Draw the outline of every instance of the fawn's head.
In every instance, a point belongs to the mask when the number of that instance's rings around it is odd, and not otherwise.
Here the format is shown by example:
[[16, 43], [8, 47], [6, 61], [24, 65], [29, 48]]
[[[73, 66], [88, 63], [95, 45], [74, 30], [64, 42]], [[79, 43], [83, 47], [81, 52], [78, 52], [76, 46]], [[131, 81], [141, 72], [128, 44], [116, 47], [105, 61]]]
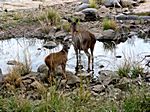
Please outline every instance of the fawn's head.
[[63, 45], [62, 51], [63, 50], [68, 53], [69, 48], [70, 50], [70, 45], [66, 42], [64, 42]]

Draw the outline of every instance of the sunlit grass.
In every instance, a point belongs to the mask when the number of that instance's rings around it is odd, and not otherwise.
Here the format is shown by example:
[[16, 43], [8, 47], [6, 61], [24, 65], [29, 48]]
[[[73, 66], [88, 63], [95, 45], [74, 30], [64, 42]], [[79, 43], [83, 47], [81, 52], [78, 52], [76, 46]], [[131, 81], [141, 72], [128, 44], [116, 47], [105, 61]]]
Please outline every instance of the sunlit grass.
[[111, 19], [105, 19], [107, 18], [103, 19], [102, 23], [103, 29], [104, 30], [106, 30], [111, 29], [116, 30], [118, 26], [117, 25], [116, 21]]

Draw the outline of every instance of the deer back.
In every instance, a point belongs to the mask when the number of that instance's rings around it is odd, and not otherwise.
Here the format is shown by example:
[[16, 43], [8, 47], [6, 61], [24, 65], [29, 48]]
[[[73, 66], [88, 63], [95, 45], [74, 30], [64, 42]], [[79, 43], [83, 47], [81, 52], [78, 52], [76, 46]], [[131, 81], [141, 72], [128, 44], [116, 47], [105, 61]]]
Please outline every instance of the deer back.
[[72, 32], [72, 39], [74, 47], [78, 49], [82, 49], [81, 50], [90, 48], [94, 43], [95, 45], [96, 40], [94, 34], [93, 34], [90, 32], [86, 30], [79, 30], [81, 29], [77, 30], [74, 32]]

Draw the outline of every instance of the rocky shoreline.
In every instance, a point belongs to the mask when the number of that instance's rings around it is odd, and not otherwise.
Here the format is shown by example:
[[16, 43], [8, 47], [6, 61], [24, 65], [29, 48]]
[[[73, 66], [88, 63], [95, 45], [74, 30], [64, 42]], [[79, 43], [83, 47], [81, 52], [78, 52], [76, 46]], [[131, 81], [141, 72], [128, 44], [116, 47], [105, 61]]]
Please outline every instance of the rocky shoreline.
[[[48, 69], [46, 65], [42, 65], [38, 68], [37, 72], [33, 72], [28, 68], [27, 70], [24, 65], [20, 63], [13, 63], [16, 67], [7, 75], [3, 76], [0, 68], [0, 95], [6, 98], [14, 95], [14, 91], [18, 90], [16, 94], [20, 97], [31, 100], [39, 100], [43, 99], [43, 94], [48, 94], [49, 87], [56, 87], [57, 92], [64, 92], [64, 95], [73, 94], [77, 95], [82, 86], [84, 90], [83, 95], [85, 91], [89, 91], [90, 96], [94, 97], [102, 97], [106, 98], [109, 97], [110, 99], [118, 102], [125, 98], [129, 92], [131, 86], [142, 88], [144, 84], [148, 91], [150, 88], [150, 73], [140, 68], [136, 71], [132, 70], [124, 74], [124, 71], [118, 72], [117, 71], [103, 70], [100, 71], [98, 77], [91, 77], [91, 74], [84, 71], [81, 72], [76, 75], [71, 71], [67, 71], [68, 82], [66, 88], [64, 85], [65, 80], [61, 80], [61, 76], [62, 74], [60, 69], [57, 69], [58, 72], [56, 77], [56, 81], [54, 85], [50, 85], [47, 81], [47, 77]], [[120, 4], [120, 0], [118, 0], [120, 5], [122, 5], [121, 8], [112, 8], [114, 3], [99, 5], [95, 8], [91, 8], [87, 0], [82, 1], [59, 4], [51, 6], [58, 11], [61, 15], [61, 23], [65, 23], [66, 21], [62, 19], [64, 17], [74, 17], [80, 19], [80, 25], [94, 33], [98, 41], [104, 42], [107, 41], [112, 41], [116, 43], [123, 42], [135, 35], [141, 38], [150, 38], [150, 18], [149, 11], [147, 16], [132, 14], [132, 9], [138, 5], [142, 4], [142, 0], [128, 1], [128, 4], [125, 4], [124, 0]], [[0, 40], [12, 38], [19, 38], [23, 37], [30, 38], [36, 38], [50, 40], [63, 41], [67, 38], [69, 43], [70, 33], [66, 31], [59, 26], [50, 26], [47, 33], [43, 32], [43, 27], [36, 18], [36, 16], [47, 8], [42, 6], [42, 8], [34, 10], [30, 12], [26, 11], [10, 12], [2, 12], [2, 23], [0, 26]], [[116, 21], [117, 25], [117, 29], [113, 29], [103, 30], [102, 20], [106, 17], [110, 18]], [[123, 8], [123, 3], [128, 6], [132, 6], [132, 8], [127, 7]], [[52, 47], [53, 44], [51, 44], [47, 47]], [[20, 15], [14, 15], [18, 13]], [[119, 3], [115, 3], [116, 5]], [[24, 13], [24, 15], [21, 14]]]

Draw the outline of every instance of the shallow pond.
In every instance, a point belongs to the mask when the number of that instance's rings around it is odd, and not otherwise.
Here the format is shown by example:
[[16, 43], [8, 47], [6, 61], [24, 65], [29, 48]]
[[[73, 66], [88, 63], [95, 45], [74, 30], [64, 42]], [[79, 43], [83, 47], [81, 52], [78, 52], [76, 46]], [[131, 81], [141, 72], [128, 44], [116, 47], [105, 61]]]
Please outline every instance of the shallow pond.
[[[107, 43], [103, 43], [98, 41], [97, 40], [94, 52], [94, 69], [95, 73], [93, 74], [97, 74], [98, 71], [103, 69], [106, 70], [115, 70], [120, 66], [126, 61], [136, 64], [138, 63], [144, 66], [150, 58], [148, 57], [142, 61], [142, 60], [146, 55], [150, 55], [150, 41], [145, 41], [142, 39], [138, 38], [135, 36], [136, 37], [129, 38], [126, 42], [122, 43], [119, 44], [112, 48], [110, 47], [111, 45]], [[43, 47], [44, 40], [35, 39], [20, 38], [18, 39], [1, 40], [0, 43], [0, 69], [1, 67], [3, 74], [8, 73], [9, 69], [13, 66], [11, 65], [7, 65], [7, 62], [11, 60], [16, 60], [22, 62], [24, 61], [24, 57], [26, 57], [30, 60], [32, 69], [33, 71], [37, 71], [37, 68], [42, 64], [44, 64], [44, 58], [50, 53], [60, 51], [62, 47], [61, 45], [55, 48], [50, 50]], [[65, 69], [69, 70], [74, 71], [75, 66], [76, 62], [76, 58], [73, 46], [70, 47], [68, 57], [67, 68]], [[85, 68], [87, 68], [87, 58], [83, 52], [81, 52], [82, 54], [82, 63]], [[105, 66], [101, 69], [100, 66]]]

